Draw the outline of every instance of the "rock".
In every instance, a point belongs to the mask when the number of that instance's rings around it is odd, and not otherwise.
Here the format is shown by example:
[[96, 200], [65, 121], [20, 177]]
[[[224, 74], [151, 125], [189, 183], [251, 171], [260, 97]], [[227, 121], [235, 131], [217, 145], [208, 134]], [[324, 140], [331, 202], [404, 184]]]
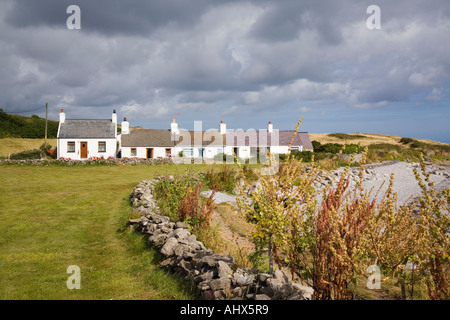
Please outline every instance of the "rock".
[[219, 278], [226, 278], [231, 277], [231, 276], [233, 272], [229, 265], [227, 264], [223, 261], [218, 261], [217, 264], [218, 274]]
[[167, 236], [170, 237], [175, 237], [178, 239], [183, 239], [188, 238], [191, 234], [189, 230], [181, 228], [179, 228], [174, 230]]
[[194, 235], [191, 235], [185, 239], [189, 242], [193, 242], [192, 243], [196, 242], [196, 236]]
[[163, 255], [168, 256], [170, 256], [174, 254], [174, 250], [178, 243], [177, 239], [173, 237], [172, 237], [168, 239], [162, 247], [160, 251]]
[[227, 278], [218, 278], [220, 279], [215, 279], [211, 281], [210, 281], [209, 285], [211, 289], [215, 291], [218, 290], [230, 290], [231, 280]]
[[288, 277], [285, 274], [282, 270], [276, 270], [274, 274], [274, 278], [278, 280], [282, 283], [285, 283], [289, 281]]
[[214, 291], [214, 300], [225, 300], [227, 297], [226, 293], [222, 290], [218, 290], [220, 291]]
[[159, 230], [156, 230], [156, 231], [153, 235], [148, 238], [148, 241], [149, 245], [160, 246], [164, 245], [165, 241], [166, 241], [167, 235], [162, 233], [161, 234]]
[[199, 283], [204, 281], [208, 281], [214, 278], [214, 272], [212, 271], [208, 271], [208, 272], [200, 274], [200, 275], [194, 277], [193, 280], [195, 284], [199, 284]]
[[170, 219], [168, 217], [159, 215], [153, 215], [152, 218], [153, 222], [159, 224], [166, 224], [170, 223]]
[[235, 287], [232, 291], [232, 295], [236, 297], [242, 297], [244, 292], [244, 290], [240, 287]]
[[172, 267], [174, 265], [175, 261], [175, 259], [173, 258], [167, 258], [160, 262], [160, 267]]
[[187, 261], [183, 260], [182, 259], [178, 265], [187, 273], [190, 274], [194, 271], [194, 269], [191, 263]]
[[186, 223], [179, 221], [175, 223], [174, 229], [178, 229], [180, 228], [187, 229], [188, 227], [188, 225]]
[[302, 299], [305, 300], [312, 300], [314, 293], [314, 289], [310, 287], [301, 285], [297, 283], [292, 283], [292, 286], [297, 293], [300, 294]]
[[218, 262], [218, 261], [222, 261], [231, 267], [235, 262], [235, 259], [229, 254], [212, 254], [202, 257], [197, 263], [200, 268], [204, 266], [212, 267], [216, 267]]
[[273, 277], [269, 274], [261, 273], [258, 275], [259, 281], [263, 282], [263, 283], [267, 281], [267, 279], [269, 279]]
[[236, 284], [242, 287], [244, 286], [251, 285], [249, 284], [253, 283], [254, 277], [253, 275], [240, 275], [236, 280]]
[[134, 225], [139, 223], [140, 221], [140, 219], [129, 219], [128, 222], [129, 225]]

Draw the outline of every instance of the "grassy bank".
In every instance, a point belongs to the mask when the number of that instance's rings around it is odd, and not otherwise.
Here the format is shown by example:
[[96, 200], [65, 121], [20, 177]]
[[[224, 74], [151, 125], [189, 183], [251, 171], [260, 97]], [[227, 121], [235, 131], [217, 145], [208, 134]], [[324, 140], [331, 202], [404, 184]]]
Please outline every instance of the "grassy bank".
[[[23, 151], [37, 149], [44, 143], [45, 139], [37, 139], [15, 138], [4, 138], [0, 140], [0, 157], [7, 157], [12, 154], [18, 153]], [[54, 147], [57, 143], [57, 139], [47, 139], [47, 143]]]
[[[45, 166], [0, 166], [0, 217], [0, 299], [191, 299], [192, 294], [182, 281], [166, 273], [157, 267], [157, 252], [148, 249], [143, 238], [130, 231], [126, 226], [126, 220], [131, 211], [128, 201], [129, 194], [139, 181], [149, 179], [158, 174], [173, 174], [184, 171], [183, 166], [167, 165], [149, 166], [95, 166], [89, 167]], [[69, 276], [66, 271], [71, 264], [81, 267], [81, 290], [67, 290], [66, 281]], [[207, 170], [206, 165], [191, 166], [193, 170]]]

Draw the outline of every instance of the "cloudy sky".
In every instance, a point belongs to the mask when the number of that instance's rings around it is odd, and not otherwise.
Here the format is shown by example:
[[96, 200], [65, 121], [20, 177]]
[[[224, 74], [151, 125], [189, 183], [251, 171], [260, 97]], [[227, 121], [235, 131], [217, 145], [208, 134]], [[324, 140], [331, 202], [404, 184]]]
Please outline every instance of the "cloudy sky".
[[[149, 128], [168, 128], [175, 117], [181, 128], [193, 129], [195, 119], [203, 121], [203, 129], [215, 128], [222, 119], [230, 129], [266, 128], [268, 120], [278, 129], [293, 129], [299, 117], [305, 116], [300, 130], [314, 133], [363, 132], [390, 134], [450, 142], [450, 2], [446, 0], [328, 0], [188, 0], [107, 0], [0, 0], [0, 108], [11, 113], [45, 116], [45, 102], [49, 103], [50, 119], [57, 119], [59, 110], [64, 107], [68, 118], [109, 118], [113, 109], [117, 110], [119, 118], [127, 117], [131, 125]], [[367, 29], [367, 8], [374, 4], [381, 8], [381, 30]], [[66, 23], [70, 15], [65, 12], [70, 4], [81, 8], [81, 30], [68, 30]]]

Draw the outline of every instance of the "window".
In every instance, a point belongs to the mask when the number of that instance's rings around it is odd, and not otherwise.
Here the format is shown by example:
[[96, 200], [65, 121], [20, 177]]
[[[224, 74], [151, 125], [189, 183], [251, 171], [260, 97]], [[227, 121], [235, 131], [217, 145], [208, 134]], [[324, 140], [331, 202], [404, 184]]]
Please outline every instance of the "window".
[[193, 148], [183, 148], [183, 155], [187, 157], [193, 157]]
[[131, 148], [131, 156], [136, 156], [137, 155], [136, 148]]
[[99, 141], [98, 144], [98, 152], [106, 152], [106, 142], [104, 141]]
[[67, 152], [75, 152], [75, 143], [74, 141], [71, 141], [67, 142]]
[[165, 151], [165, 156], [167, 157], [171, 155], [171, 148], [166, 148]]

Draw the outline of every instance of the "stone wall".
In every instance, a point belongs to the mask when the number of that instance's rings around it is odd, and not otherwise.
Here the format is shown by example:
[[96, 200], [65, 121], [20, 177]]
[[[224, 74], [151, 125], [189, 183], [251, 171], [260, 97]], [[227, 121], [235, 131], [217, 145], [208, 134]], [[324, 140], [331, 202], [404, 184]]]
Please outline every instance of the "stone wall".
[[173, 163], [180, 164], [190, 164], [194, 161], [190, 158], [169, 158], [144, 159], [138, 158], [99, 159], [93, 159], [77, 160], [64, 158], [56, 159], [32, 159], [20, 160], [0, 159], [0, 165], [65, 165], [72, 166], [95, 165], [140, 165], [163, 164], [169, 164]]
[[168, 217], [160, 215], [159, 209], [153, 196], [153, 184], [162, 178], [157, 178], [153, 180], [143, 181], [139, 183], [130, 195], [130, 200], [135, 212], [141, 215], [141, 219], [132, 219], [128, 222], [134, 226], [135, 230], [147, 236], [148, 243], [159, 250], [163, 258], [160, 263], [161, 267], [183, 277], [195, 286], [199, 295], [203, 299], [243, 299], [266, 300], [274, 299], [305, 300], [312, 299], [313, 289], [290, 281], [282, 271], [278, 270], [272, 275], [260, 272], [255, 269], [244, 268], [235, 265], [235, 259], [229, 254], [218, 254], [206, 248], [203, 243], [197, 240], [195, 235], [190, 232], [185, 223], [180, 222], [174, 223]]

